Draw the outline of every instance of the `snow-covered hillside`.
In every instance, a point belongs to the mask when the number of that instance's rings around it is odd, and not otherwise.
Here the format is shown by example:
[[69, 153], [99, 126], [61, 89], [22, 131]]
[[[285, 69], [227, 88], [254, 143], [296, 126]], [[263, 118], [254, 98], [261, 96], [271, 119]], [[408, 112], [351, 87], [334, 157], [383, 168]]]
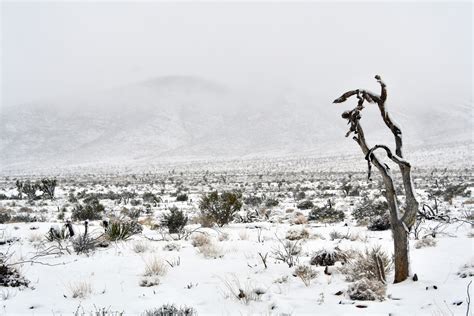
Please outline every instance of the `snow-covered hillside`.
[[[121, 164], [132, 165], [180, 160], [246, 158], [285, 156], [326, 156], [332, 154], [357, 154], [359, 149], [343, 137], [347, 127], [339, 114], [346, 108], [330, 104], [335, 95], [316, 94], [312, 95], [293, 89], [258, 96], [197, 77], [172, 76], [158, 78], [118, 88], [81, 95], [65, 97], [6, 108], [2, 112], [0, 124], [0, 158], [2, 170], [50, 168], [63, 167], [85, 164]], [[413, 109], [410, 104], [394, 104], [392, 109], [394, 117], [403, 125], [407, 146], [425, 153], [427, 147], [439, 148], [450, 142], [450, 147], [463, 146], [470, 142], [471, 128], [469, 116], [469, 102], [460, 105], [426, 107], [422, 105]], [[363, 122], [371, 132], [370, 137], [374, 143], [384, 140], [391, 141], [385, 127], [381, 124], [377, 111], [366, 111]]]

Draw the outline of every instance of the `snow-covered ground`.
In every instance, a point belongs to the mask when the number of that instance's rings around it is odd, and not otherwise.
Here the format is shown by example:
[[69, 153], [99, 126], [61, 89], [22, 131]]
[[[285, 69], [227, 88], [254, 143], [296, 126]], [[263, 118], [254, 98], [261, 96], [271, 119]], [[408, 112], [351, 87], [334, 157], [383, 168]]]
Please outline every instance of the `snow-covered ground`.
[[[137, 315], [167, 303], [194, 308], [201, 315], [465, 315], [468, 306], [467, 288], [473, 276], [461, 278], [459, 273], [467, 263], [470, 267], [466, 271], [474, 273], [473, 231], [471, 225], [460, 222], [444, 225], [428, 220], [421, 227], [420, 238], [436, 232], [435, 246], [418, 248], [413, 235], [410, 244], [411, 269], [418, 277], [418, 281], [409, 280], [393, 285], [393, 269], [387, 276], [386, 298], [381, 301], [354, 301], [349, 298], [347, 290], [351, 282], [347, 281], [340, 261], [323, 273], [326, 267], [311, 265], [318, 275], [307, 284], [293, 274], [296, 268], [275, 259], [275, 250], [280, 249], [291, 231], [309, 233], [296, 241], [303, 248], [295, 257], [299, 265], [308, 265], [316, 252], [322, 249], [348, 251], [371, 249], [377, 245], [390, 256], [393, 252], [393, 243], [390, 231], [369, 231], [365, 225], [357, 225], [351, 214], [363, 202], [363, 195], [374, 201], [379, 192], [377, 181], [367, 182], [364, 173], [354, 174], [349, 178], [346, 174], [295, 172], [248, 174], [196, 172], [191, 174], [170, 171], [159, 175], [104, 176], [73, 178], [60, 178], [55, 200], [39, 200], [29, 203], [25, 200], [9, 199], [17, 194], [13, 178], [5, 178], [1, 184], [0, 191], [6, 198], [0, 201], [1, 212], [36, 215], [38, 222], [11, 222], [0, 225], [3, 241], [11, 241], [0, 246], [0, 252], [12, 254], [9, 263], [26, 261], [17, 267], [30, 283], [28, 288], [0, 287], [1, 300], [0, 315], [81, 315], [105, 309], [110, 312], [123, 312], [127, 315]], [[64, 219], [58, 219], [59, 209], [65, 207], [64, 218], [69, 218], [75, 203], [80, 203], [83, 189], [86, 193], [133, 192], [137, 195], [129, 200], [101, 199], [107, 217], [142, 209], [138, 222], [143, 223], [143, 232], [125, 241], [111, 242], [109, 246], [84, 254], [76, 254], [68, 240], [62, 241], [63, 254], [44, 255], [45, 250], [58, 244], [46, 241], [45, 236], [52, 225], [64, 225]], [[245, 197], [252, 195], [279, 200], [278, 206], [269, 207], [244, 205], [241, 214], [258, 208], [270, 210], [267, 220], [257, 219], [251, 222], [234, 222], [223, 227], [201, 228], [195, 219], [199, 212], [198, 204], [202, 193], [216, 189], [220, 191], [239, 188]], [[452, 218], [472, 218], [473, 201], [468, 192], [472, 187], [472, 179], [464, 171], [456, 172], [426, 171], [414, 175], [420, 202], [432, 205], [434, 199], [428, 195], [438, 190], [444, 193], [450, 185], [469, 185], [463, 192], [446, 201], [438, 197], [439, 209], [447, 211]], [[171, 206], [176, 206], [190, 217], [187, 230], [198, 229], [193, 235], [177, 240], [156, 226]], [[345, 212], [345, 220], [336, 223], [296, 220], [307, 217], [310, 210], [296, 207], [303, 200], [311, 200], [316, 207], [323, 207], [329, 198], [335, 209]], [[158, 276], [159, 284], [148, 287], [140, 286], [147, 266], [154, 260], [163, 263], [166, 271]], [[198, 235], [207, 235], [213, 248], [206, 253], [193, 245]], [[152, 192], [163, 200], [147, 209], [141, 198], [144, 192]], [[100, 221], [90, 221], [89, 232], [100, 234], [104, 231]], [[247, 293], [259, 293], [248, 300], [239, 298], [231, 293], [240, 289]], [[177, 203], [176, 191], [186, 192], [190, 200]], [[84, 297], [72, 298], [78, 286], [86, 289]], [[74, 226], [77, 231], [83, 230], [82, 221], [75, 221]], [[267, 269], [258, 254], [267, 255]], [[296, 194], [304, 191], [305, 197], [297, 202]], [[359, 193], [347, 194], [352, 188], [359, 188]], [[78, 202], [71, 201], [70, 194], [78, 198]]]

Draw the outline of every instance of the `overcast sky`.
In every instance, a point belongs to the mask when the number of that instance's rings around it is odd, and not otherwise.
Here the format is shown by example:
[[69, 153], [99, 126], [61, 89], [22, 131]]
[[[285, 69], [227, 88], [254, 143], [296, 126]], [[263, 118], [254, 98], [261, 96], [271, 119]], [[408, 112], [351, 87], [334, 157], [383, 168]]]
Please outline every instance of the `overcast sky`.
[[286, 85], [313, 91], [337, 91], [373, 83], [373, 75], [379, 73], [401, 91], [411, 91], [413, 97], [417, 90], [420, 99], [429, 101], [429, 94], [435, 92], [447, 100], [455, 96], [472, 103], [472, 6], [471, 2], [417, 3], [286, 3], [281, 4], [263, 3], [160, 3], [154, 2], [132, 3], [93, 2], [81, 3], [55, 3], [47, 2], [23, 3], [2, 1], [1, 84], [2, 106], [11, 106], [52, 97], [79, 93], [122, 85], [154, 77], [169, 75], [193, 75], [217, 81], [232, 86], [259, 88]]

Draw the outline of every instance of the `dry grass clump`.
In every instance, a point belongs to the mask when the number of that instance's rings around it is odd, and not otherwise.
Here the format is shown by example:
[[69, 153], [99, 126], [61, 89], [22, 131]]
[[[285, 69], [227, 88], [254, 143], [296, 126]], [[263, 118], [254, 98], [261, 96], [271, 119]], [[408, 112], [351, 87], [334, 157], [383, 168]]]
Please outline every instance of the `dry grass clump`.
[[210, 238], [207, 234], [196, 233], [191, 236], [191, 242], [192, 246], [196, 247], [200, 247], [211, 243], [211, 239]]
[[294, 218], [293, 223], [293, 224], [297, 225], [301, 225], [309, 223], [308, 222], [307, 218], [303, 214], [299, 214]]
[[218, 245], [212, 242], [198, 247], [198, 252], [202, 254], [205, 258], [212, 259], [222, 258], [224, 256], [224, 252], [222, 248]]
[[152, 257], [152, 258], [145, 261], [145, 270], [143, 274], [143, 276], [162, 276], [166, 275], [167, 270], [167, 266], [165, 265], [164, 261], [157, 257]]
[[437, 244], [437, 240], [429, 236], [426, 237], [417, 241], [414, 246], [417, 249], [429, 247], [435, 247]]
[[160, 277], [166, 275], [167, 271], [167, 267], [161, 258], [153, 257], [145, 261], [145, 270], [142, 278], [138, 284], [143, 287], [148, 287], [155, 286], [160, 284]]
[[292, 276], [299, 277], [307, 287], [310, 285], [311, 280], [317, 277], [318, 276], [318, 272], [308, 265], [298, 265], [295, 269]]
[[136, 253], [143, 253], [147, 252], [150, 248], [150, 246], [149, 242], [143, 241], [137, 241], [132, 244], [132, 250]]
[[226, 298], [232, 298], [242, 302], [247, 305], [252, 301], [257, 301], [261, 300], [261, 296], [265, 294], [266, 290], [262, 287], [255, 286], [252, 281], [247, 281], [243, 284], [235, 275], [231, 280], [223, 278], [221, 280], [225, 287], [224, 295], [225, 293]]
[[288, 230], [285, 238], [289, 240], [294, 240], [307, 239], [309, 236], [309, 231], [305, 228], [294, 228]]
[[90, 283], [86, 281], [79, 281], [74, 283], [70, 283], [68, 287], [72, 298], [76, 298], [83, 299], [87, 297], [91, 294], [92, 294], [92, 287]]
[[347, 293], [350, 298], [354, 300], [361, 300], [365, 301], [370, 300], [370, 301], [379, 300], [381, 301], [384, 300], [386, 292], [386, 284], [380, 281], [364, 278], [360, 280], [353, 283], [349, 285]]

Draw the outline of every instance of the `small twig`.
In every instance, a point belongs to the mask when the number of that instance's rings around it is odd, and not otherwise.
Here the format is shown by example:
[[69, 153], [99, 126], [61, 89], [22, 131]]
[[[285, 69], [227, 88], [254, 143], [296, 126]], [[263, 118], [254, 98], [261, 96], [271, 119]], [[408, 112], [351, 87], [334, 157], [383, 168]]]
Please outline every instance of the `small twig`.
[[471, 300], [470, 299], [470, 293], [469, 293], [471, 282], [472, 284], [472, 280], [468, 283], [467, 288], [467, 307], [466, 316], [469, 316], [470, 304]]

